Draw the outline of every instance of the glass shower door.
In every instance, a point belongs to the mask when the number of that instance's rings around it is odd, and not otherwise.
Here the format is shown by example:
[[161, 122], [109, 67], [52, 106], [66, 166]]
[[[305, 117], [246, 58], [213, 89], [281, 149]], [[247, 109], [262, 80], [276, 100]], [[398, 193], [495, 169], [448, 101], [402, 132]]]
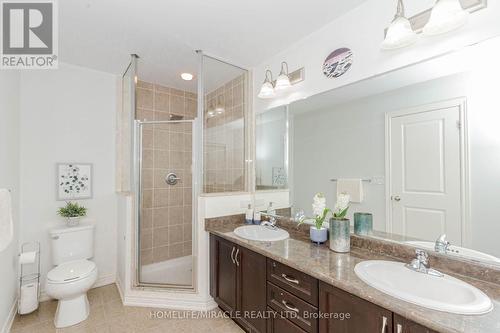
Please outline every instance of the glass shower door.
[[193, 288], [193, 199], [194, 195], [193, 176], [193, 140], [195, 120], [151, 121], [137, 121], [139, 127], [140, 183], [140, 210], [138, 228], [138, 286], [164, 286], [184, 288]]

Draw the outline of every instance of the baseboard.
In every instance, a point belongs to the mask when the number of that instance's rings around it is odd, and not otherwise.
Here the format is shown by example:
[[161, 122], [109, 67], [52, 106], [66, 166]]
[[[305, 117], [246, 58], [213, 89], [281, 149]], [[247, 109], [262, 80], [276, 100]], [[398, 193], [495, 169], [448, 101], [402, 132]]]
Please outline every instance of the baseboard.
[[115, 283], [117, 287], [121, 300], [122, 304], [124, 304], [124, 295], [125, 293], [123, 289], [123, 285], [120, 279], [119, 275], [116, 275]]
[[11, 309], [7, 318], [0, 332], [3, 333], [9, 333], [13, 324], [15, 317], [17, 313], [17, 307], [18, 305], [17, 296], [13, 303]]
[[124, 302], [123, 302], [125, 306], [129, 306], [146, 307], [176, 310], [201, 311], [208, 311], [214, 309], [218, 306], [213, 299], [205, 300], [183, 300], [175, 297], [171, 298], [166, 298], [152, 297], [135, 295], [133, 296], [126, 296]]
[[[93, 286], [92, 288], [95, 288], [115, 283], [116, 279], [116, 275], [115, 274], [111, 274], [109, 275], [99, 276], [96, 282]], [[40, 302], [51, 300], [51, 298], [46, 294], [45, 290], [41, 290], [40, 298]]]

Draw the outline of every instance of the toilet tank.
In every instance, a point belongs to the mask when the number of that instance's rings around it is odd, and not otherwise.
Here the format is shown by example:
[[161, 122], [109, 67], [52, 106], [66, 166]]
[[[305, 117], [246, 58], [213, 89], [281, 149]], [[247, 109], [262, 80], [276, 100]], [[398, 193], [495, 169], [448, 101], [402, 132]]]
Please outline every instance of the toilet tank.
[[51, 241], [52, 259], [54, 265], [58, 265], [65, 262], [82, 259], [91, 259], [94, 255], [94, 225], [88, 224], [82, 224], [72, 227], [66, 226], [54, 229], [49, 232]]

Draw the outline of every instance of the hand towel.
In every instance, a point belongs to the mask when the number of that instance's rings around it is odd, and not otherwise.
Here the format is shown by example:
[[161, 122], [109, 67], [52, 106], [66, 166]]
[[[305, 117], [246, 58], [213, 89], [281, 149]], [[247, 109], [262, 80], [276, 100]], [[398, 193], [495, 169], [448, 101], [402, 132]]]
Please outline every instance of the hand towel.
[[357, 203], [361, 203], [364, 199], [362, 179], [337, 179], [337, 196], [342, 193], [348, 193], [350, 196], [350, 202]]
[[9, 189], [0, 189], [0, 253], [4, 250], [9, 246], [12, 241], [13, 237], [13, 227], [11, 195]]

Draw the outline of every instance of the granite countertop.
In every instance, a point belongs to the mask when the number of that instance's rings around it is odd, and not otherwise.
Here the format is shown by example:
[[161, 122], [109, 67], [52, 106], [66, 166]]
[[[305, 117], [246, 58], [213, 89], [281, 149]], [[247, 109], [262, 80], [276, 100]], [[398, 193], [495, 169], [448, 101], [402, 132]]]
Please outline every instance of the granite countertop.
[[236, 236], [233, 232], [236, 225], [232, 223], [216, 223], [214, 224], [207, 224], [205, 228], [209, 232], [308, 274], [320, 280], [380, 306], [422, 325], [439, 332], [488, 333], [500, 333], [500, 286], [496, 284], [462, 276], [455, 276], [460, 279], [467, 282], [485, 292], [491, 299], [495, 308], [487, 314], [481, 315], [459, 315], [427, 309], [395, 298], [381, 292], [369, 286], [358, 278], [354, 271], [355, 264], [367, 260], [399, 260], [392, 257], [373, 253], [359, 248], [352, 248], [351, 253], [341, 254], [331, 251], [325, 246], [318, 246], [302, 239], [291, 232], [291, 238], [282, 241], [270, 242], [249, 241]]

